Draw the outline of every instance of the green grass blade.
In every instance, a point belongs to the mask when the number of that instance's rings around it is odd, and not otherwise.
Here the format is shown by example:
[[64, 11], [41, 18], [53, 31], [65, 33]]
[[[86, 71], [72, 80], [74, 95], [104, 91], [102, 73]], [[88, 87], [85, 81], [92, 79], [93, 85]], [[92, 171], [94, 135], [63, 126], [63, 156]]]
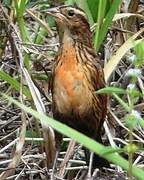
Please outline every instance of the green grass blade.
[[122, 105], [124, 109], [128, 112], [131, 112], [131, 109], [128, 105], [128, 104], [123, 101], [117, 94], [113, 93], [112, 94], [114, 97], [119, 103], [120, 104]]
[[91, 13], [91, 15], [95, 24], [96, 20], [97, 21], [98, 12], [99, 0], [94, 0], [90, 1], [87, 1], [87, 4]]
[[136, 60], [135, 65], [136, 67], [140, 67], [144, 66], [144, 39], [143, 41], [136, 45], [134, 48], [137, 58], [137, 62]]
[[100, 36], [101, 32], [101, 26], [102, 26], [105, 13], [106, 5], [106, 1], [105, 0], [101, 0], [102, 1], [99, 1], [98, 12], [97, 23], [96, 30], [95, 39], [94, 46], [97, 50], [96, 46], [97, 48], [99, 44], [99, 38], [101, 35]]
[[26, 7], [27, 0], [21, 0], [19, 8], [19, 15], [22, 15], [23, 16], [25, 9], [25, 5]]
[[26, 1], [24, 0], [20, 1], [20, 3], [19, 5], [17, 0], [14, 0], [14, 4], [16, 12], [17, 20], [19, 27], [21, 35], [22, 40], [25, 42], [29, 42], [29, 37], [28, 32], [26, 28], [25, 23], [23, 16], [25, 9]]
[[[42, 120], [44, 124], [50, 126], [59, 132], [73, 139], [82, 144], [86, 147], [90, 149], [92, 151], [96, 153], [110, 161], [118, 165], [127, 171], [128, 171], [129, 167], [128, 161], [127, 161], [116, 153], [105, 153], [103, 152], [108, 152], [110, 148], [109, 147], [107, 148], [84, 135], [83, 135], [77, 131], [47, 116], [43, 114], [37, 112], [15, 100], [11, 97], [6, 96], [8, 95], [2, 95], [11, 102], [15, 104], [26, 112], [30, 114], [36, 118], [41, 119], [41, 122]], [[142, 180], [144, 176], [144, 171], [134, 166], [132, 168], [132, 172], [133, 176], [137, 177], [138, 179]], [[105, 150], [107, 149], [108, 151]]]
[[[103, 42], [104, 39], [108, 31], [108, 29], [112, 22], [113, 17], [115, 14], [118, 8], [122, 1], [120, 0], [116, 0], [118, 1], [113, 1], [112, 5], [107, 14], [105, 18], [105, 20], [103, 24], [101, 24], [103, 25], [99, 24], [101, 21], [101, 17], [99, 17], [98, 21], [98, 26], [96, 32], [97, 30], [94, 40], [94, 46], [97, 52], [98, 52], [102, 42]], [[100, 4], [99, 10], [100, 12], [102, 8], [103, 10], [103, 7], [100, 7], [104, 5]], [[99, 14], [98, 16], [100, 16]]]
[[[20, 92], [20, 88], [21, 86], [19, 82], [15, 79], [11, 77], [11, 76], [6, 73], [2, 71], [0, 71], [0, 78], [7, 82], [9, 84], [16, 90]], [[23, 94], [28, 97], [32, 97], [31, 96], [30, 92], [26, 86], [23, 86]]]
[[103, 88], [95, 92], [98, 94], [106, 94], [110, 93], [110, 94], [114, 93], [119, 94], [126, 94], [127, 93], [126, 90], [122, 89], [123, 88], [111, 87], [105, 87], [107, 88]]

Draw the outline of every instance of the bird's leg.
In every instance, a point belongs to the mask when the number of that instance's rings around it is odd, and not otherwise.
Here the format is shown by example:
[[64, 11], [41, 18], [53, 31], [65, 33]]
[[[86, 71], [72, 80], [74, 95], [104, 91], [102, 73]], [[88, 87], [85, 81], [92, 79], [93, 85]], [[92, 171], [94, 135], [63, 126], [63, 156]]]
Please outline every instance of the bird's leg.
[[92, 168], [93, 162], [94, 152], [91, 152], [90, 154], [89, 167], [88, 168], [87, 179], [91, 179]]
[[55, 131], [55, 136], [56, 146], [56, 150], [55, 157], [52, 170], [51, 179], [52, 180], [54, 180], [55, 179], [54, 174], [55, 172], [57, 159], [60, 151], [60, 147], [62, 140], [62, 135], [59, 133]]
[[50, 179], [53, 180], [55, 179], [54, 176], [56, 165], [57, 157], [58, 159], [59, 150], [56, 151], [55, 159], [53, 165], [51, 177]]

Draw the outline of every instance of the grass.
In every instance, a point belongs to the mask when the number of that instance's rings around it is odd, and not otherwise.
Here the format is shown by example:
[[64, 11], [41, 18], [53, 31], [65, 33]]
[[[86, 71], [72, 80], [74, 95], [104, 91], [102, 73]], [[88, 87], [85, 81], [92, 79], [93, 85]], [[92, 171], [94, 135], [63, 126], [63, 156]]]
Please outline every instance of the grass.
[[[12, 102], [19, 107], [19, 111], [22, 122], [22, 126], [19, 125], [17, 128], [29, 126], [26, 121], [30, 121], [30, 116], [41, 121], [42, 131], [37, 120], [35, 121], [36, 127], [36, 137], [40, 138], [43, 133], [44, 140], [44, 144], [40, 143], [41, 144], [37, 152], [46, 152], [48, 158], [50, 144], [54, 148], [52, 133], [52, 128], [82, 144], [91, 150], [108, 160], [115, 165], [115, 170], [119, 165], [123, 170], [124, 174], [126, 170], [128, 178], [136, 177], [143, 180], [144, 173], [143, 169], [132, 165], [140, 157], [139, 153], [143, 153], [143, 141], [136, 142], [134, 132], [141, 138], [143, 137], [144, 120], [142, 114], [144, 91], [143, 77], [142, 70], [144, 62], [144, 56], [143, 29], [132, 31], [130, 34], [126, 27], [127, 19], [122, 18], [128, 16], [117, 16], [122, 0], [114, 1], [106, 1], [102, 0], [98, 2], [97, 0], [89, 1], [65, 1], [66, 4], [72, 4], [76, 3], [79, 7], [83, 8], [87, 15], [91, 26], [96, 26], [96, 30], [93, 35], [93, 41], [96, 52], [102, 55], [105, 50], [104, 63], [104, 68], [105, 78], [108, 84], [107, 88], [99, 90], [95, 93], [106, 93], [111, 95], [111, 102], [110, 111], [114, 110], [115, 115], [128, 129], [128, 133], [124, 133], [125, 139], [120, 137], [121, 135], [116, 131], [115, 136], [125, 142], [127, 145], [118, 142], [111, 136], [111, 140], [121, 147], [103, 146], [74, 130], [64, 125], [45, 115], [47, 110], [51, 103], [51, 98], [47, 92], [48, 76], [51, 69], [52, 60], [55, 56], [56, 46], [52, 46], [53, 54], [48, 50], [44, 51], [45, 44], [51, 47], [51, 44], [55, 42], [54, 37], [52, 41], [48, 36], [53, 36], [54, 34], [50, 28], [57, 29], [52, 19], [47, 19], [34, 10], [36, 9], [44, 9], [52, 5], [45, 3], [38, 3], [28, 0], [11, 2], [2, 2], [2, 20], [0, 20], [0, 24], [4, 23], [3, 27], [5, 32], [8, 30], [8, 34], [4, 34], [5, 38], [0, 38], [0, 55], [2, 60], [0, 63], [0, 74], [1, 82], [0, 89], [5, 98], [1, 98], [1, 106], [7, 114], [9, 111], [14, 114], [13, 109], [16, 109], [12, 106]], [[20, 146], [17, 157], [17, 153], [13, 156], [18, 158], [12, 159], [13, 164], [9, 164], [8, 168], [18, 168], [20, 159], [23, 152], [25, 135], [27, 137], [27, 131], [25, 127], [20, 130], [20, 139], [16, 149]], [[1, 179], [15, 174], [15, 171], [7, 171], [3, 170], [0, 175]], [[124, 42], [122, 42], [115, 36], [114, 31], [124, 38]], [[117, 29], [114, 24], [123, 25], [124, 30]], [[126, 161], [121, 155], [121, 153], [129, 156]], [[42, 78], [41, 71], [43, 73], [48, 72], [43, 76], [47, 78]], [[124, 84], [125, 79], [129, 79], [126, 86]], [[40, 67], [39, 63], [43, 64], [44, 68]], [[117, 112], [122, 112], [121, 118], [117, 117], [121, 115]], [[109, 55], [106, 54], [108, 47]], [[6, 62], [4, 56], [9, 60]], [[44, 166], [48, 163], [46, 159]], [[110, 43], [113, 49], [109, 48]], [[12, 64], [9, 58], [12, 57]], [[40, 19], [45, 19], [46, 23]], [[42, 50], [38, 48], [42, 45]], [[46, 104], [44, 98], [48, 100]], [[28, 128], [32, 130], [32, 125]], [[17, 98], [22, 102], [16, 101]], [[121, 125], [117, 124], [118, 129]], [[139, 24], [142, 22], [138, 19]], [[5, 123], [2, 127], [6, 127]], [[3, 123], [6, 121], [3, 118]], [[114, 16], [116, 20], [114, 22]], [[1, 137], [1, 139], [6, 137]]]

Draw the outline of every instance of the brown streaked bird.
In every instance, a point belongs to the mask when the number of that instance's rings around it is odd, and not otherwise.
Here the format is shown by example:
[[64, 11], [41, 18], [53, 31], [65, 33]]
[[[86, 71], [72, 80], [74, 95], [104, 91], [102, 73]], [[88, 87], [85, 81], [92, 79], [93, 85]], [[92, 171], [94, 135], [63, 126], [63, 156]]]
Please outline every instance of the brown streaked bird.
[[[52, 75], [51, 87], [52, 97], [52, 109], [54, 118], [67, 125], [95, 140], [102, 143], [101, 136], [101, 130], [107, 111], [107, 95], [99, 95], [94, 92], [97, 90], [105, 87], [105, 83], [103, 70], [101, 66], [100, 61], [98, 57], [95, 52], [92, 42], [92, 36], [86, 15], [82, 9], [76, 8], [72, 6], [61, 6], [51, 9], [46, 13], [54, 17], [57, 23], [62, 25], [64, 29], [64, 32], [61, 46], [53, 68]], [[98, 167], [107, 166], [107, 161], [95, 155], [94, 160], [94, 164]], [[56, 138], [57, 146], [59, 146], [62, 139], [61, 135], [56, 133]]]

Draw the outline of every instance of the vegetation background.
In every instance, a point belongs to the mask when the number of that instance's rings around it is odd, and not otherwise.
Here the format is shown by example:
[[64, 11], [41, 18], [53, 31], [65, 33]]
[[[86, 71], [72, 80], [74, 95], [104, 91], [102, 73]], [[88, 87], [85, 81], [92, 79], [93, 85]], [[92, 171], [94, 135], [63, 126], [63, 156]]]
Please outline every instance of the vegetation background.
[[[0, 179], [44, 179], [57, 177], [57, 179], [83, 179], [87, 169], [82, 147], [69, 139], [71, 138], [107, 159], [111, 162], [111, 168], [106, 168], [105, 171], [94, 171], [93, 178], [102, 179], [144, 179], [144, 151], [143, 147], [144, 141], [144, 40], [144, 0], [106, 0], [66, 0], [36, 0], [1, 0], [0, 5], [0, 110]], [[77, 5], [86, 11], [93, 36], [93, 43], [96, 51], [101, 58], [101, 62], [104, 68], [105, 77], [108, 87], [95, 93], [108, 93], [110, 97], [108, 120], [115, 123], [111, 126], [107, 121], [104, 125], [105, 133], [103, 137], [105, 146], [99, 144], [70, 128], [52, 119], [51, 108], [51, 96], [48, 92], [48, 83], [54, 58], [58, 52], [59, 43], [56, 25], [52, 18], [44, 16], [40, 11], [61, 4]], [[47, 165], [50, 165], [53, 158], [54, 146], [55, 142], [53, 136], [53, 132], [52, 128], [64, 134], [65, 135], [59, 156], [56, 163], [61, 165], [57, 175], [50, 169], [47, 170]], [[66, 160], [70, 158], [69, 164]], [[59, 29], [60, 34], [63, 29]]]

